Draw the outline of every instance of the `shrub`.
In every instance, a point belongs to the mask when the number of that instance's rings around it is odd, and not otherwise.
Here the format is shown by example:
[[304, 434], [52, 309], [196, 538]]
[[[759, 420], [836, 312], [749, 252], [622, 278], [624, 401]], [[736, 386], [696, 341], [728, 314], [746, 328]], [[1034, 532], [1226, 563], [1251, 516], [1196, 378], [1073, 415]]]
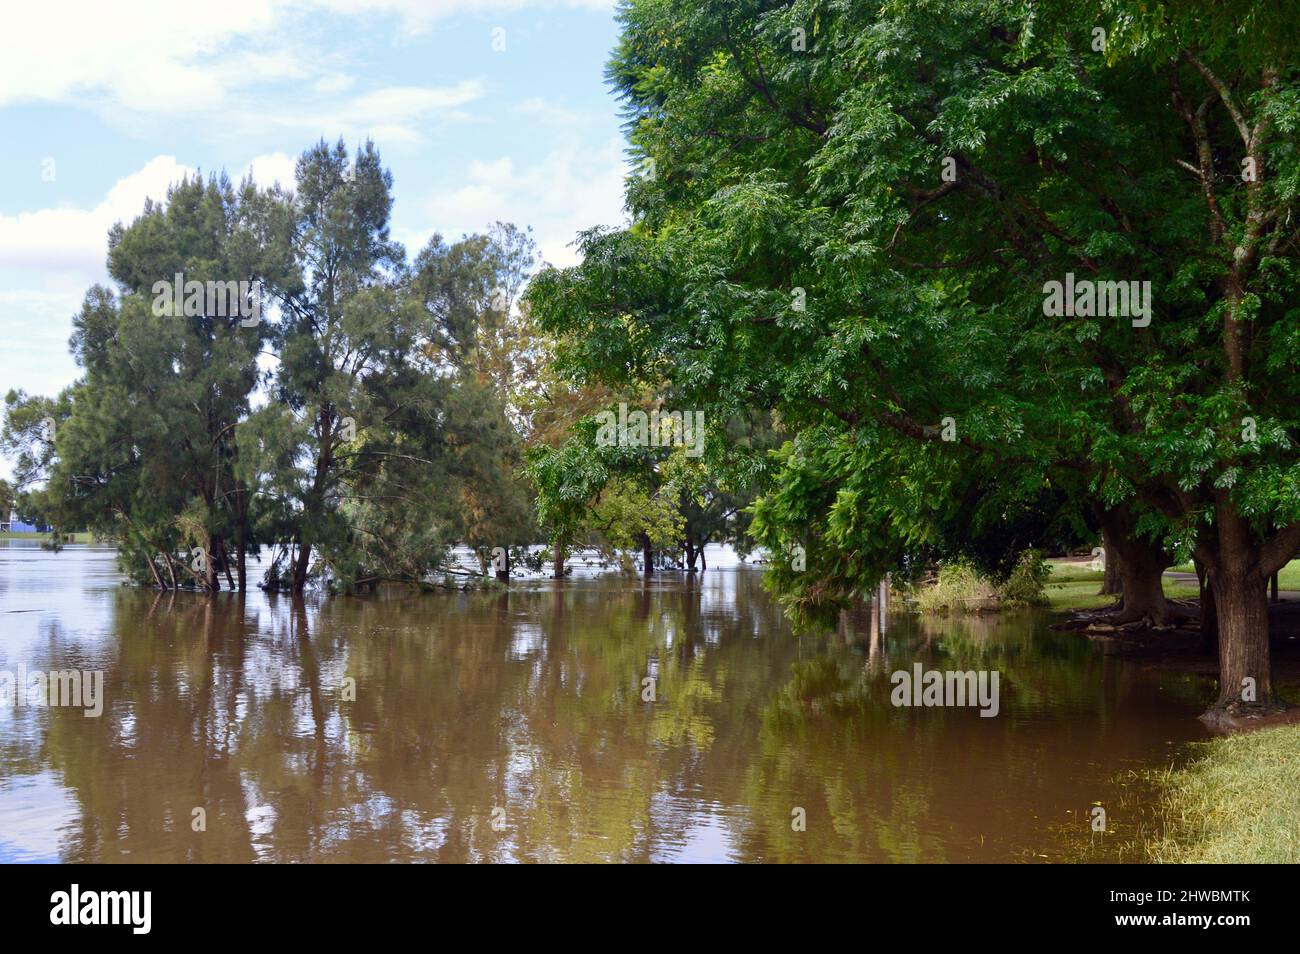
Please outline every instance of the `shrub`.
[[997, 591], [991, 582], [979, 573], [971, 563], [959, 560], [940, 565], [937, 578], [932, 584], [922, 584], [915, 592], [916, 606], [924, 613], [968, 612], [993, 607], [997, 601]]
[[1042, 605], [1046, 603], [1045, 586], [1051, 575], [1051, 569], [1040, 550], [1028, 549], [1022, 553], [1007, 579], [999, 588], [999, 596], [1002, 604], [1014, 606], [1027, 606]]

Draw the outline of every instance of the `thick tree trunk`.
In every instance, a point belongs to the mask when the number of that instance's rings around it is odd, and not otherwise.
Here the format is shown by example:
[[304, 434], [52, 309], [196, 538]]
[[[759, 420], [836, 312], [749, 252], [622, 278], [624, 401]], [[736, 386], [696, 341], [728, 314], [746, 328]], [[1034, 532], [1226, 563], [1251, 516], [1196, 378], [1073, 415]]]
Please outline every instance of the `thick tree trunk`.
[[1154, 625], [1164, 625], [1168, 619], [1168, 605], [1163, 593], [1163, 573], [1168, 563], [1168, 559], [1160, 548], [1134, 544], [1124, 548], [1125, 554], [1120, 561], [1120, 569], [1122, 592], [1122, 607], [1116, 619], [1122, 623], [1146, 618]]
[[1280, 602], [1279, 585], [1279, 576], [1276, 572], [1271, 575], [1269, 586], [1269, 602], [1275, 604]]
[[1103, 550], [1104, 578], [1098, 595], [1109, 595], [1122, 596], [1123, 591], [1120, 570], [1120, 558], [1117, 550], [1109, 540], [1103, 528]]
[[685, 541], [684, 546], [688, 573], [695, 573], [698, 553], [693, 540], [688, 537]]
[[565, 550], [564, 542], [561, 538], [557, 538], [554, 543], [553, 556], [553, 577], [557, 579], [563, 578], [564, 574]]
[[1246, 568], [1246, 555], [1238, 554], [1224, 560], [1211, 578], [1217, 615], [1220, 671], [1218, 707], [1234, 703], [1267, 705], [1273, 702], [1271, 678], [1267, 597], [1263, 579]]
[[653, 548], [648, 534], [642, 534], [643, 566], [643, 573], [647, 576], [652, 575], [654, 571], [653, 562]]
[[500, 581], [508, 581], [510, 577], [511, 567], [511, 561], [509, 548], [505, 548], [503, 566], [496, 571], [496, 578]]
[[1107, 566], [1113, 561], [1117, 563], [1123, 600], [1114, 621], [1121, 623], [1147, 619], [1152, 625], [1164, 625], [1168, 619], [1168, 607], [1163, 592], [1163, 573], [1170, 562], [1161, 545], [1135, 535], [1135, 519], [1125, 506], [1104, 510], [1101, 515], [1104, 536], [1110, 550], [1114, 552], [1116, 559], [1107, 554]]
[[1276, 705], [1271, 682], [1267, 580], [1276, 566], [1262, 566], [1265, 549], [1259, 542], [1228, 496], [1224, 492], [1216, 503], [1214, 537], [1203, 542], [1210, 584], [1213, 589], [1218, 623], [1219, 691], [1216, 708], [1221, 709], [1226, 706], [1269, 707]]

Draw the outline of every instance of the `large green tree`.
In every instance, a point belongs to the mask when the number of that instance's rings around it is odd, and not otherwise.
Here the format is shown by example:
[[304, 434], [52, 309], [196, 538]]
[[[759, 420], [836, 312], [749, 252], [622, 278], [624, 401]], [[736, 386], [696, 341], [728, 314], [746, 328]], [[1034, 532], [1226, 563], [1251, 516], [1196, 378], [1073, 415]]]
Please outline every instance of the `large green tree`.
[[[1208, 569], [1220, 619], [1220, 704], [1271, 698], [1264, 581], [1300, 544], [1296, 399], [1294, 315], [1297, 94], [1292, 30], [1278, 4], [1032, 3], [1008, 0], [893, 2], [633, 0], [622, 9], [623, 36], [609, 71], [627, 106], [630, 141], [645, 163], [627, 192], [635, 223], [630, 230], [587, 235], [583, 266], [540, 276], [533, 298], [542, 327], [568, 337], [579, 364], [648, 380], [665, 378], [719, 415], [772, 407], [795, 435], [777, 459], [776, 490], [757, 507], [755, 531], [772, 549], [805, 546], [808, 569], [782, 581], [800, 604], [843, 600], [953, 523], [959, 509], [989, 522], [1063, 489], [1077, 515], [1126, 507], [1135, 538], [1192, 552]], [[1123, 315], [1052, 306], [1050, 281], [1152, 290]]]

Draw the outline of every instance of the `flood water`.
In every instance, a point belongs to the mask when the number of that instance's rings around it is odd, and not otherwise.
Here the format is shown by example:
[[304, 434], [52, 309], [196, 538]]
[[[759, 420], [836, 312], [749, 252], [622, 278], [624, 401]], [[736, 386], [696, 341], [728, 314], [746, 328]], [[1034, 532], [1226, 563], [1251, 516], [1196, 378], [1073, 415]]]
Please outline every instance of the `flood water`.
[[[834, 634], [795, 637], [752, 566], [712, 567], [696, 579], [665, 572], [646, 582], [616, 574], [522, 584], [508, 592], [344, 598], [172, 595], [121, 587], [112, 551], [75, 546], [54, 555], [26, 543], [0, 543], [0, 671], [103, 671], [103, 715], [88, 718], [81, 708], [0, 705], [0, 861], [136, 862], [659, 861], [985, 862], [1142, 860], [1141, 845], [1159, 826], [1148, 774], [1184, 759], [1213, 684], [1104, 656], [1078, 635], [1051, 632], [1042, 612], [939, 621], [894, 614], [883, 637], [864, 618], [846, 617]], [[893, 707], [889, 675], [916, 662], [928, 668], [999, 671], [1000, 713], [984, 719], [975, 708]], [[1106, 833], [1090, 831], [1093, 805], [1106, 809]], [[642, 700], [645, 678], [654, 677], [654, 702]]]

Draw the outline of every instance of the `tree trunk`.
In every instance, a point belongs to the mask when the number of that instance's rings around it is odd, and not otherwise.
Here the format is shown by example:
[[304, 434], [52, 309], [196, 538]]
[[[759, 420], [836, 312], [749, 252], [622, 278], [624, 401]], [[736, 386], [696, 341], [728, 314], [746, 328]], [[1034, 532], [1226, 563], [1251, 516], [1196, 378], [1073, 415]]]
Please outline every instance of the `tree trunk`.
[[292, 583], [292, 595], [301, 596], [304, 592], [310, 565], [311, 545], [300, 540], [298, 544], [298, 551], [295, 560]]
[[1168, 606], [1163, 593], [1163, 573], [1169, 561], [1161, 548], [1135, 544], [1124, 548], [1125, 552], [1120, 561], [1120, 571], [1122, 591], [1122, 608], [1115, 621], [1126, 622], [1147, 619], [1154, 625], [1164, 625], [1168, 619]]
[[643, 564], [643, 571], [646, 576], [652, 575], [654, 571], [653, 564], [653, 548], [648, 534], [642, 534]]
[[1104, 528], [1102, 533], [1103, 543], [1104, 578], [1098, 595], [1109, 595], [1122, 596], [1123, 592], [1120, 570], [1120, 558], [1117, 550], [1109, 540]]
[[1208, 571], [1199, 559], [1194, 561], [1198, 577], [1199, 587], [1200, 630], [1204, 647], [1207, 652], [1218, 653], [1218, 617], [1213, 588], [1210, 583]]
[[220, 541], [220, 550], [222, 567], [229, 589], [234, 590], [235, 584], [232, 575], [230, 562], [224, 539]]
[[237, 539], [237, 570], [238, 590], [242, 593], [247, 591], [247, 568], [246, 561], [247, 553], [246, 528], [241, 522]]
[[684, 546], [686, 555], [687, 567], [688, 573], [695, 573], [698, 552], [696, 548], [693, 540], [688, 537], [685, 541]]
[[[1147, 619], [1152, 625], [1162, 625], [1168, 621], [1168, 607], [1163, 592], [1163, 572], [1170, 562], [1161, 545], [1135, 535], [1135, 519], [1127, 507], [1119, 506], [1101, 512], [1101, 519], [1105, 541], [1117, 557], [1123, 601], [1114, 621], [1120, 623]], [[1109, 568], [1111, 560], [1109, 553], [1106, 561]]]
[[1231, 703], [1267, 705], [1273, 702], [1268, 625], [1267, 596], [1263, 579], [1246, 569], [1247, 555], [1239, 553], [1221, 556], [1221, 564], [1211, 577], [1217, 614], [1220, 672], [1218, 706], [1223, 707]]
[[204, 574], [206, 590], [210, 593], [220, 592], [220, 539], [212, 536], [208, 536], [204, 557], [206, 561]]
[[565, 548], [563, 538], [557, 537], [554, 542], [553, 559], [553, 578], [558, 579], [563, 578], [564, 574]]
[[1270, 579], [1270, 594], [1269, 598], [1270, 602], [1275, 604], [1280, 602], [1279, 587], [1279, 574], [1275, 572]]
[[496, 578], [500, 581], [508, 581], [510, 577], [511, 567], [511, 560], [509, 548], [504, 548], [504, 557], [503, 566], [496, 571]]

